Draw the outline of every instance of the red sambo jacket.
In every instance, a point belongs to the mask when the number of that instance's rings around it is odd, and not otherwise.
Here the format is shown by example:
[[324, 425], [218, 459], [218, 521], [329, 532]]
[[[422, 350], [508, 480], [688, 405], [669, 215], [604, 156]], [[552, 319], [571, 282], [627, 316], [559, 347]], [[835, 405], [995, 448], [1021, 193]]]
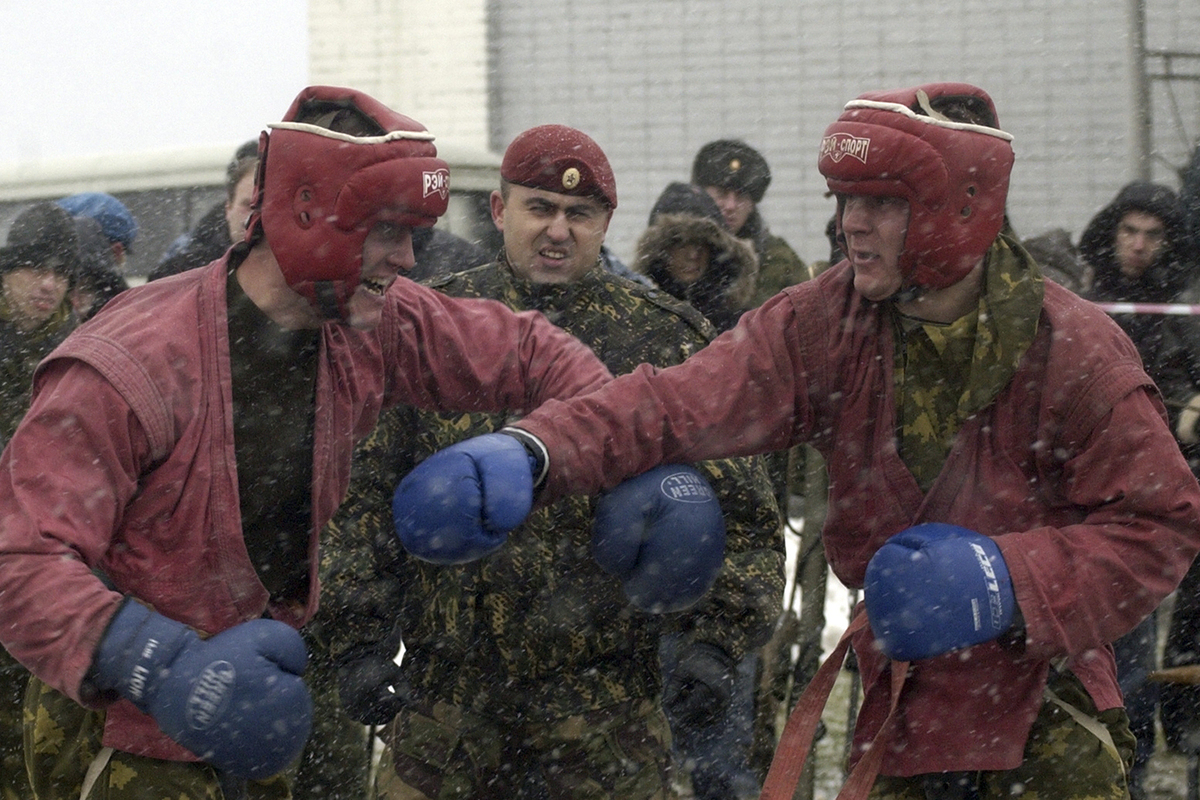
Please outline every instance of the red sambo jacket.
[[[316, 611], [317, 533], [337, 508], [347, 488], [353, 444], [373, 429], [380, 409], [402, 401], [424, 408], [527, 411], [549, 397], [566, 397], [599, 384], [610, 376], [591, 351], [535, 314], [515, 314], [496, 302], [452, 299], [403, 279], [390, 289], [381, 326], [368, 333], [330, 322], [322, 327], [316, 391], [309, 591], [307, 607], [271, 607], [242, 541], [234, 448], [226, 296], [227, 263], [224, 258], [209, 266], [125, 292], [73, 334], [39, 366], [31, 410], [0, 458], [0, 643], [43, 681], [76, 699], [102, 633], [125, 593], [169, 616], [209, 635], [266, 613], [298, 627]], [[154, 721], [123, 700], [109, 706], [103, 744], [132, 753], [174, 761], [196, 758], [160, 733]], [[92, 568], [104, 573], [118, 591], [107, 589]]]
[[[830, 475], [829, 513], [822, 533], [829, 563], [846, 586], [861, 587], [867, 562], [887, 537], [928, 520], [956, 524], [995, 538], [1005, 558], [1027, 629], [1025, 647], [1008, 649], [994, 642], [914, 663], [899, 706], [900, 726], [889, 740], [881, 774], [906, 775], [955, 770], [1003, 770], [1020, 765], [1028, 732], [1041, 705], [1050, 663], [1059, 658], [1081, 679], [1101, 711], [1122, 704], [1110, 642], [1136, 625], [1175, 587], [1200, 547], [1200, 491], [1166, 424], [1162, 405], [1129, 340], [1105, 313], [1048, 281], [1036, 336], [1011, 380], [991, 405], [964, 424], [934, 485], [924, 494], [896, 451], [892, 325], [886, 308], [855, 293], [851, 268], [845, 263], [808, 282], [785, 290], [680, 366], [658, 371], [644, 366], [569, 404], [553, 401], [517, 423], [547, 444], [551, 469], [545, 498], [606, 487], [654, 465], [776, 450], [809, 441], [825, 455]], [[866, 628], [855, 644], [866, 692], [856, 731], [857, 753], [874, 737], [887, 713], [890, 693], [887, 664]]]

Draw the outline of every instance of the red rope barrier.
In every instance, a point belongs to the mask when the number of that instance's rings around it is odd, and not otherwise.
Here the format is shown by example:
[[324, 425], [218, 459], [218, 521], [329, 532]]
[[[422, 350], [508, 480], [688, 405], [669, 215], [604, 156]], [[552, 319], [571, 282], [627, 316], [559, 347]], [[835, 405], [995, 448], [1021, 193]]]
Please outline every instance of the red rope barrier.
[[1156, 303], [1127, 303], [1099, 302], [1095, 304], [1109, 314], [1148, 314], [1171, 315], [1200, 315], [1200, 305]]

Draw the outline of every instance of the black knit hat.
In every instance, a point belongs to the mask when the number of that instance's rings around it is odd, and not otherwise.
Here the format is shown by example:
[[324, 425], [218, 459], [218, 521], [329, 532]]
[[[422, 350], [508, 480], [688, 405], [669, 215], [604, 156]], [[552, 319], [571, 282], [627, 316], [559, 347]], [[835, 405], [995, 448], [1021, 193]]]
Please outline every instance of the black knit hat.
[[761, 201], [770, 183], [771, 175], [766, 161], [759, 152], [741, 140], [717, 140], [705, 144], [698, 152], [693, 163], [691, 181], [698, 186], [712, 186], [744, 192], [757, 204]]
[[8, 233], [7, 246], [0, 248], [0, 273], [23, 267], [48, 267], [74, 280], [78, 264], [78, 239], [75, 226], [69, 213], [54, 203], [42, 202], [31, 206], [20, 213], [14, 220]]

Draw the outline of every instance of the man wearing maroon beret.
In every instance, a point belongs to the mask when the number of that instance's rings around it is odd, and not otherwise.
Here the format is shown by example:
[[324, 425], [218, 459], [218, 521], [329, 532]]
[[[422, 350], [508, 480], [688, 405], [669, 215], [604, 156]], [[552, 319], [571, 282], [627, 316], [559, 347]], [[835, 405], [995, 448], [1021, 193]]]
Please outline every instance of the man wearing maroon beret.
[[[392, 492], [400, 478], [425, 457], [470, 436], [494, 433], [511, 420], [500, 414], [447, 415], [398, 408], [383, 415], [374, 435], [360, 448], [345, 510], [326, 528], [323, 598], [341, 624], [332, 644], [344, 663], [339, 690], [344, 704], [360, 721], [389, 725], [377, 789], [384, 798], [537, 797], [642, 800], [674, 796], [669, 727], [663, 710], [658, 648], [660, 635], [669, 631], [681, 638], [679, 684], [668, 688], [672, 700], [698, 714], [716, 715], [729, 699], [733, 665], [768, 636], [782, 595], [782, 547], [770, 485], [757, 459], [726, 459], [697, 465], [716, 491], [726, 527], [726, 548], [716, 583], [698, 603], [681, 614], [655, 615], [642, 612], [619, 580], [599, 567], [591, 549], [595, 501], [572, 497], [534, 512], [497, 552], [478, 562], [439, 567], [402, 551], [393, 532]], [[493, 221], [504, 237], [504, 251], [495, 263], [433, 281], [433, 287], [452, 296], [495, 298], [516, 311], [537, 310], [591, 347], [615, 374], [645, 362], [667, 367], [705, 346], [714, 333], [699, 311], [660, 292], [611, 274], [599, 265], [601, 245], [618, 198], [613, 173], [597, 142], [575, 128], [544, 124], [520, 134], [508, 148], [501, 165], [501, 187], [490, 196]], [[397, 634], [406, 648], [401, 668], [393, 666]]]

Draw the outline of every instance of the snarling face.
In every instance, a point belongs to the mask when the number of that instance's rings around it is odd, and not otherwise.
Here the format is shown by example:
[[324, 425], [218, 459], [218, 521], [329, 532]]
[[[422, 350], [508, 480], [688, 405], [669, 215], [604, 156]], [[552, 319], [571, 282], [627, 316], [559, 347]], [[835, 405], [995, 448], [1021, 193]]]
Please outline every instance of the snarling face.
[[350, 296], [347, 305], [346, 322], [352, 327], [362, 330], [374, 329], [381, 321], [384, 305], [384, 296], [400, 272], [412, 269], [415, 264], [412, 243], [412, 229], [384, 222], [375, 225], [366, 237], [363, 247], [361, 281]]
[[491, 199], [493, 221], [503, 235], [505, 250], [510, 265], [519, 277], [537, 283], [568, 283], [577, 280], [597, 264], [612, 212], [607, 206], [596, 198], [563, 194], [519, 185], [509, 185], [505, 193], [494, 192]]

